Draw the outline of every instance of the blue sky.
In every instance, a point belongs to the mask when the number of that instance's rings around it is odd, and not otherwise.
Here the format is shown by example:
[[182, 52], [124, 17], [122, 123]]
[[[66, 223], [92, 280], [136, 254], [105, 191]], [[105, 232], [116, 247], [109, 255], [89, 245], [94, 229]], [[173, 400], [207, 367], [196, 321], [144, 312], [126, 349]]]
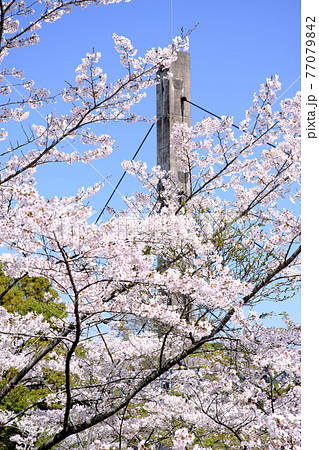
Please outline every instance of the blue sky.
[[[65, 80], [73, 80], [75, 69], [87, 52], [93, 48], [102, 53], [100, 65], [112, 81], [124, 74], [120, 64], [118, 53], [114, 50], [112, 36], [113, 32], [128, 37], [141, 54], [151, 47], [164, 46], [170, 43], [172, 26], [173, 36], [179, 35], [183, 26], [185, 33], [199, 23], [190, 37], [191, 73], [191, 100], [218, 115], [232, 115], [237, 125], [244, 117], [245, 111], [250, 105], [254, 94], [267, 77], [277, 74], [282, 84], [282, 92], [288, 89], [283, 98], [293, 96], [300, 87], [300, 9], [299, 0], [246, 0], [242, 1], [192, 0], [132, 0], [131, 2], [88, 8], [84, 11], [78, 8], [52, 25], [46, 24], [40, 32], [40, 44], [13, 51], [7, 60], [6, 65], [24, 69], [26, 78], [32, 78], [38, 86], [46, 87], [56, 94], [65, 86]], [[115, 138], [117, 148], [111, 156], [105, 160], [88, 165], [43, 167], [39, 170], [38, 185], [40, 192], [49, 197], [56, 195], [72, 195], [82, 186], [91, 186], [110, 174], [109, 182], [114, 186], [122, 174], [121, 161], [132, 157], [149, 128], [150, 124], [138, 123], [133, 125], [111, 124], [103, 131]], [[139, 154], [139, 159], [146, 161], [149, 167], [156, 165], [156, 133], [155, 128]], [[155, 88], [147, 91], [147, 98], [137, 107], [137, 112], [148, 118], [155, 117]], [[113, 190], [107, 182], [104, 187], [94, 200], [93, 204], [98, 213]], [[121, 195], [130, 194], [140, 186], [127, 175], [119, 188]], [[120, 194], [115, 194], [110, 205], [116, 210], [123, 208]], [[192, 123], [203, 118], [203, 113], [192, 108]], [[43, 124], [41, 117], [34, 111], [33, 122]], [[299, 306], [292, 313], [299, 321]]]
[[[65, 84], [65, 80], [74, 80], [74, 71], [83, 56], [94, 48], [102, 53], [101, 65], [112, 81], [124, 73], [120, 65], [118, 54], [113, 47], [112, 32], [127, 36], [141, 53], [153, 46], [164, 46], [170, 43], [172, 22], [173, 35], [179, 35], [182, 26], [186, 32], [198, 22], [200, 23], [190, 37], [192, 101], [217, 114], [234, 116], [235, 123], [241, 122], [254, 94], [269, 75], [278, 74], [284, 92], [300, 75], [300, 1], [294, 0], [264, 1], [259, 0], [231, 1], [200, 0], [196, 2], [188, 0], [172, 0], [172, 17], [171, 12], [171, 0], [132, 0], [131, 2], [88, 8], [84, 11], [78, 8], [52, 25], [46, 24], [40, 32], [40, 41], [38, 45], [14, 51], [6, 63], [24, 69], [26, 77], [34, 79], [37, 85], [46, 87], [56, 94]], [[39, 189], [49, 196], [54, 192], [59, 195], [72, 194], [77, 187], [91, 185], [110, 174], [110, 182], [115, 185], [122, 172], [120, 162], [124, 159], [130, 159], [135, 152], [149, 127], [149, 124], [140, 123], [132, 125], [112, 124], [104, 130], [116, 139], [117, 149], [111, 157], [100, 163], [95, 164], [97, 171], [88, 165], [72, 168], [60, 166], [59, 171], [42, 170], [39, 177]], [[138, 156], [151, 166], [156, 163], [156, 134], [155, 128]], [[138, 112], [150, 118], [155, 116], [155, 89], [149, 89], [146, 100], [138, 106]], [[124, 196], [138, 187], [127, 175], [119, 190]], [[104, 200], [113, 189], [107, 184], [95, 200], [96, 209], [102, 208]], [[117, 209], [122, 207], [121, 196], [114, 195], [111, 205]], [[300, 87], [300, 79], [288, 91], [284, 96], [293, 96]], [[204, 114], [192, 108], [192, 122], [200, 120]], [[41, 124], [42, 118], [34, 112], [34, 122]]]

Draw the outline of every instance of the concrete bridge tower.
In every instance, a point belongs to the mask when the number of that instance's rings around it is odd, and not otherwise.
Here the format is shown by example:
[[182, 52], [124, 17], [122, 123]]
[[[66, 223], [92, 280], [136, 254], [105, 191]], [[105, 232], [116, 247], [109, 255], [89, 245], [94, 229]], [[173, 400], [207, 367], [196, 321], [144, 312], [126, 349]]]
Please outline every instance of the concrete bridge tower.
[[168, 79], [164, 76], [167, 70], [159, 73], [161, 80], [156, 89], [157, 107], [157, 164], [164, 170], [170, 170], [175, 173], [180, 183], [182, 192], [186, 196], [190, 194], [189, 178], [188, 174], [180, 171], [174, 154], [172, 154], [170, 137], [173, 125], [176, 122], [182, 123], [183, 122], [190, 126], [191, 124], [191, 113], [190, 104], [182, 100], [185, 96], [190, 101], [190, 54], [186, 52], [178, 52], [178, 57], [176, 61], [171, 64], [170, 71], [173, 75], [172, 79]]

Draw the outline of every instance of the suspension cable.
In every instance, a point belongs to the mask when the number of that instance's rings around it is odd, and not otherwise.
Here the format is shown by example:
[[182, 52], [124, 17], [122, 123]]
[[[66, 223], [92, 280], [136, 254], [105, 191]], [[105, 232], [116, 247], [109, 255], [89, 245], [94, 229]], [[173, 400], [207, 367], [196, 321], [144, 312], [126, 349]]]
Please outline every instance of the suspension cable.
[[[186, 101], [186, 102], [199, 109], [215, 117], [220, 120], [222, 120], [223, 119], [219, 116], [204, 108], [203, 108], [187, 99], [186, 97], [182, 97], [181, 99], [182, 103]], [[247, 130], [243, 130], [238, 126], [234, 124], [231, 125], [231, 126], [241, 131], [246, 133], [250, 131]], [[270, 143], [268, 143], [266, 144], [272, 146], [270, 147], [276, 148], [276, 146]]]
[[[104, 212], [109, 203], [120, 184], [124, 178], [127, 172], [125, 170], [118, 182], [114, 188], [112, 192], [104, 206], [95, 222], [95, 224], [96, 224]], [[143, 139], [140, 145], [131, 159], [131, 161], [133, 161], [139, 152], [146, 140], [155, 124], [155, 122], [154, 121]]]

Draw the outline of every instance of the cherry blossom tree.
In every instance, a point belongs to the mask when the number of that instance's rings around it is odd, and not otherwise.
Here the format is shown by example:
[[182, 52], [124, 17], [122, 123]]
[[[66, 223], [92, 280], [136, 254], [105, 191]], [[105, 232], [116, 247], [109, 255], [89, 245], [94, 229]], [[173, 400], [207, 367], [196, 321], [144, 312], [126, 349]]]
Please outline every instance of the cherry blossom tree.
[[[40, 301], [52, 314], [35, 311], [23, 314], [0, 305], [0, 349], [1, 365], [0, 422], [3, 430], [10, 428], [10, 438], [17, 449], [82, 448], [94, 450], [118, 448], [157, 448], [162, 443], [176, 449], [226, 448], [255, 449], [300, 449], [299, 411], [300, 381], [299, 326], [285, 315], [281, 329], [263, 324], [253, 308], [266, 300], [283, 301], [295, 295], [299, 280], [300, 230], [298, 203], [300, 198], [300, 94], [275, 106], [276, 94], [281, 86], [276, 76], [267, 79], [255, 96], [237, 135], [232, 130], [232, 119], [224, 116], [221, 120], [205, 118], [193, 126], [176, 123], [172, 136], [173, 147], [182, 171], [188, 173], [192, 185], [188, 197], [182, 199], [176, 175], [156, 167], [148, 171], [144, 162], [123, 161], [123, 168], [139, 180], [143, 189], [127, 200], [128, 209], [95, 224], [88, 200], [101, 188], [101, 184], [79, 191], [71, 197], [45, 199], [37, 189], [35, 179], [37, 166], [53, 162], [84, 163], [109, 156], [113, 149], [113, 139], [100, 130], [99, 125], [115, 120], [136, 121], [132, 107], [144, 97], [146, 88], [157, 84], [157, 70], [168, 68], [179, 52], [187, 49], [187, 38], [176, 38], [168, 48], [152, 49], [141, 57], [126, 37], [112, 35], [125, 75], [113, 84], [99, 65], [100, 52], [87, 53], [75, 70], [75, 78], [57, 96], [25, 79], [22, 70], [5, 68], [1, 72], [1, 113], [2, 129], [0, 229], [3, 251], [0, 258], [5, 275], [12, 278], [5, 288], [6, 295], [23, 276], [46, 278], [65, 304], [61, 315], [53, 307], [50, 291]], [[76, 7], [114, 3], [121, 0], [48, 2], [1, 1], [1, 57], [3, 62], [11, 49], [36, 44], [41, 24], [53, 22]], [[46, 125], [32, 124], [21, 140], [13, 145], [8, 122], [27, 123], [30, 109], [49, 108], [56, 101], [64, 102], [64, 114], [46, 114]], [[28, 392], [26, 404], [19, 408], [7, 401], [13, 392]], [[85, 151], [68, 153], [63, 146], [69, 139]], [[16, 93], [17, 88], [25, 92], [22, 101]]]

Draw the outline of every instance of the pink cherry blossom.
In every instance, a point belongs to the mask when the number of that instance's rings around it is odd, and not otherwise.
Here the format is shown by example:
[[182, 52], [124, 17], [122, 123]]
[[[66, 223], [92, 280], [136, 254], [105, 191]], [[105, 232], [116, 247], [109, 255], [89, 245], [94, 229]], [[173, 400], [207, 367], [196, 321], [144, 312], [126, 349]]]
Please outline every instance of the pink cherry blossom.
[[[179, 52], [188, 49], [188, 39], [179, 37], [166, 47], [152, 48], [141, 56], [128, 38], [114, 34], [113, 38], [123, 75], [113, 83], [104, 69], [103, 55], [99, 52], [86, 53], [75, 69], [74, 79], [62, 86], [59, 98], [27, 78], [20, 68], [3, 68], [0, 74], [1, 94], [10, 96], [12, 103], [0, 106], [0, 140], [4, 141], [1, 169], [0, 223], [1, 269], [11, 280], [6, 288], [10, 291], [25, 277], [45, 277], [58, 294], [57, 307], [50, 320], [32, 310], [24, 315], [0, 307], [0, 355], [1, 391], [0, 425], [16, 432], [10, 437], [18, 449], [83, 448], [94, 450], [121, 448], [156, 448], [161, 443], [176, 449], [210, 449], [214, 444], [233, 449], [280, 448], [300, 449], [300, 327], [284, 314], [281, 328], [263, 324], [255, 309], [256, 304], [264, 305], [264, 313], [269, 314], [265, 301], [285, 301], [298, 291], [300, 275], [300, 93], [277, 104], [275, 100], [280, 84], [277, 76], [267, 79], [255, 96], [238, 133], [233, 133], [231, 117], [206, 118], [193, 125], [175, 124], [171, 136], [172, 147], [182, 172], [188, 173], [191, 184], [189, 195], [182, 200], [176, 173], [163, 171], [159, 166], [149, 169], [144, 161], [123, 161], [122, 168], [141, 183], [141, 191], [126, 199], [127, 208], [95, 224], [90, 201], [104, 183], [80, 189], [71, 196], [46, 198], [37, 189], [36, 176], [39, 165], [53, 163], [89, 163], [109, 156], [115, 150], [115, 141], [106, 131], [110, 121], [144, 119], [136, 115], [133, 107], [144, 99], [146, 90], [158, 83], [158, 70], [169, 68]], [[20, 1], [7, 4], [0, 55], [4, 61], [12, 48], [20, 49], [38, 42], [38, 31], [44, 22], [48, 26], [76, 7], [116, 3], [121, 0], [69, 0], [64, 2], [47, 0], [36, 6]], [[12, 397], [19, 389], [30, 394], [27, 406], [20, 409], [10, 406]], [[17, 143], [12, 129], [23, 121], [29, 125], [24, 142]], [[32, 124], [30, 111], [44, 107], [51, 110], [42, 121]], [[37, 300], [50, 310], [51, 291]], [[63, 114], [56, 111], [52, 105], [58, 98], [63, 102]], [[19, 97], [11, 84], [19, 87], [23, 95]], [[25, 15], [32, 21], [25, 26]]]

